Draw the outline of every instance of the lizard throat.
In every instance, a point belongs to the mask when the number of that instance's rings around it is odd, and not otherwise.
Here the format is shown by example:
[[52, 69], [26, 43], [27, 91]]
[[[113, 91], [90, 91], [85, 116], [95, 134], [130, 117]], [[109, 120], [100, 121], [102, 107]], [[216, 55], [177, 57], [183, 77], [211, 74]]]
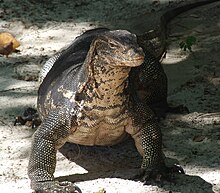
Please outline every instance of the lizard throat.
[[91, 71], [90, 75], [93, 76], [95, 84], [96, 89], [98, 89], [100, 93], [100, 94], [105, 95], [107, 94], [109, 96], [113, 95], [113, 96], [122, 94], [124, 90], [127, 86], [128, 78], [131, 67], [116, 67], [116, 66], [113, 62], [110, 64], [106, 63], [105, 60], [101, 60], [100, 58], [96, 60], [94, 60], [94, 61], [91, 68], [92, 73]]
[[83, 91], [86, 96], [85, 103], [90, 106], [93, 105], [101, 107], [100, 108], [110, 106], [119, 106], [123, 104], [128, 100], [128, 96], [126, 92], [126, 89], [128, 85], [128, 76], [130, 71], [130, 67], [116, 67], [112, 65], [107, 64], [103, 61], [99, 59], [95, 58], [87, 67], [87, 70], [88, 74], [86, 86], [84, 87]]

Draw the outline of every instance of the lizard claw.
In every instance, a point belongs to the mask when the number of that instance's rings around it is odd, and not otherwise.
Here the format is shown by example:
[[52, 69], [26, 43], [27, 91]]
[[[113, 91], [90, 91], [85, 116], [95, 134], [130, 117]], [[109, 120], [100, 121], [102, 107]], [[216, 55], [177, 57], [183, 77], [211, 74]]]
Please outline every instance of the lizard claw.
[[183, 169], [180, 165], [174, 164], [173, 166], [169, 167], [165, 166], [162, 168], [153, 169], [149, 169], [145, 170], [144, 174], [141, 178], [141, 181], [145, 183], [143, 184], [151, 184], [153, 182], [159, 183], [164, 181], [175, 182], [175, 179], [174, 174], [185, 174], [184, 170]]
[[173, 166], [169, 168], [170, 172], [170, 173], [174, 173], [185, 174], [185, 172], [181, 166], [180, 165], [174, 164]]
[[79, 187], [75, 186], [72, 182], [67, 181], [61, 182], [56, 181], [54, 182], [38, 182], [36, 185], [41, 188], [38, 189], [38, 187], [36, 191], [35, 189], [35, 193], [82, 193], [82, 192]]

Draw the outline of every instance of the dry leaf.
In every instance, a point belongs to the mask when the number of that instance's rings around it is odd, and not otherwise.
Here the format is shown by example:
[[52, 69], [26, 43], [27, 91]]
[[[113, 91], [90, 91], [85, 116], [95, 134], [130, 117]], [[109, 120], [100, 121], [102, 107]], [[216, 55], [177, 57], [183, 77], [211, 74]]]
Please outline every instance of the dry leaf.
[[194, 136], [193, 139], [194, 142], [202, 142], [206, 137], [202, 135], [196, 135], [198, 136]]
[[16, 48], [20, 46], [20, 43], [15, 38], [13, 35], [7, 32], [4, 32], [0, 33], [0, 54], [5, 55], [6, 55], [6, 57], [14, 51], [15, 51]]

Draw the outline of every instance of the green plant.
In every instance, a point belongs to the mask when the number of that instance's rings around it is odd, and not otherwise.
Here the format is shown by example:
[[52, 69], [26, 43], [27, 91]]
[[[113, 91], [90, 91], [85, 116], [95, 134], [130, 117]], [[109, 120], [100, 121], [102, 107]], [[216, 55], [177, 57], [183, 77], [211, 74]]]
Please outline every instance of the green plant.
[[179, 44], [180, 48], [185, 51], [190, 50], [188, 51], [192, 52], [192, 47], [196, 42], [196, 37], [194, 36], [187, 36], [185, 40], [181, 41]]

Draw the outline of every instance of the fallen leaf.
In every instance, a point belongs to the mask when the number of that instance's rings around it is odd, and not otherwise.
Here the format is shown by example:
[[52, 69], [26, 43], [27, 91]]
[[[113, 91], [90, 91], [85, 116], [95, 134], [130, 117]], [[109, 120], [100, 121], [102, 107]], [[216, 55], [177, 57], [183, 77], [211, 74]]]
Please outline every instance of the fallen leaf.
[[5, 55], [6, 55], [7, 58], [8, 56], [8, 55], [15, 51], [20, 45], [19, 41], [15, 39], [15, 37], [11, 34], [7, 32], [3, 32], [1, 33], [0, 34], [0, 54]]
[[92, 192], [95, 193], [106, 193], [105, 189], [102, 189], [97, 192]]
[[193, 139], [194, 142], [202, 142], [205, 138], [205, 136], [201, 135], [196, 135], [198, 136], [194, 136]]

